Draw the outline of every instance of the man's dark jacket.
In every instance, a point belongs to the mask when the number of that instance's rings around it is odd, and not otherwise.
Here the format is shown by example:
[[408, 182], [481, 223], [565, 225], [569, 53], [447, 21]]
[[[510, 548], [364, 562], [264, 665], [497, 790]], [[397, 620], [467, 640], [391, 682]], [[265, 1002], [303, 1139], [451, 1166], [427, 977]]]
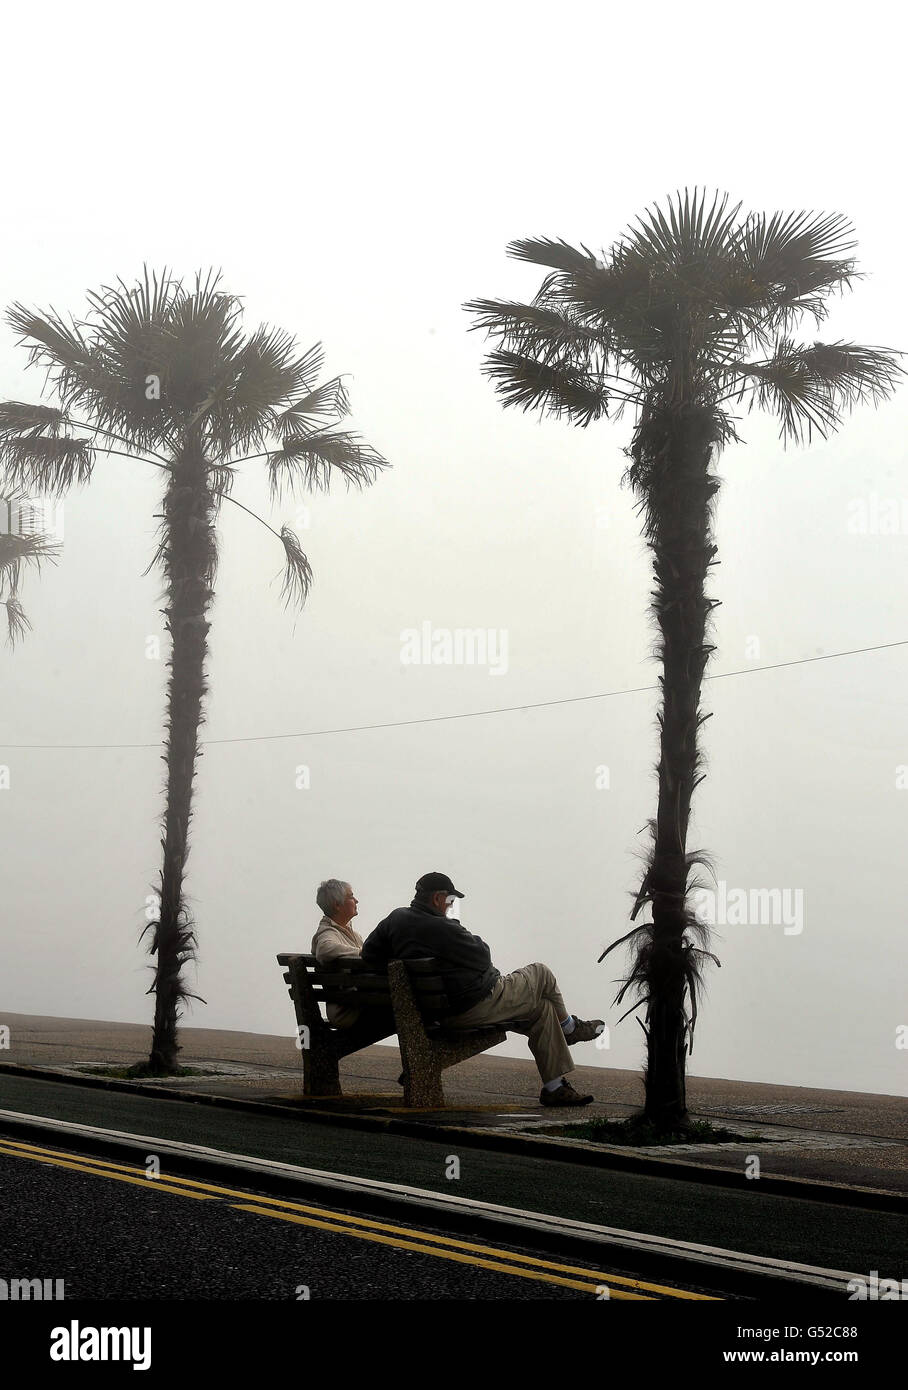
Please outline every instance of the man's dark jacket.
[[467, 931], [459, 922], [441, 916], [415, 900], [410, 907], [396, 909], [375, 928], [365, 941], [362, 950], [362, 959], [373, 965], [384, 965], [390, 960], [435, 957], [439, 964], [438, 974], [442, 976], [451, 1006], [450, 1015], [465, 1012], [487, 996], [501, 975], [492, 964], [490, 950], [484, 941]]

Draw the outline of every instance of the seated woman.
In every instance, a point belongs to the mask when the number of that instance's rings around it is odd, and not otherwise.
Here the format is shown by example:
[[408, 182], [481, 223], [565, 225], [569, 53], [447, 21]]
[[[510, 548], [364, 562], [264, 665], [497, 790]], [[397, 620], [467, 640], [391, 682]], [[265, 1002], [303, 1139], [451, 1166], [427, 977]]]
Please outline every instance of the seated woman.
[[[329, 879], [320, 884], [315, 900], [323, 915], [312, 941], [312, 952], [321, 967], [342, 956], [361, 956], [363, 941], [350, 924], [357, 913], [357, 900], [349, 883], [335, 879]], [[360, 1018], [360, 1009], [329, 1002], [326, 1007], [328, 1021], [333, 1027], [344, 1028], [352, 1026]]]

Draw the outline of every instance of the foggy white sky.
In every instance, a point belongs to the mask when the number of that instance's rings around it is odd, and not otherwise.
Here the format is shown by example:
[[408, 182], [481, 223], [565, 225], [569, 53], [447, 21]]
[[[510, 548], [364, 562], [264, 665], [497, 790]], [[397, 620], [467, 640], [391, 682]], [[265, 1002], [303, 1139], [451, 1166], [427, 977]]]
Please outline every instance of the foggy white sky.
[[[484, 345], [460, 307], [469, 296], [530, 297], [542, 275], [505, 257], [509, 239], [544, 234], [606, 248], [643, 208], [686, 184], [720, 188], [748, 209], [842, 211], [853, 220], [866, 275], [815, 336], [908, 348], [904, 251], [902, 51], [890, 32], [893, 6], [862, 5], [858, 24], [831, 24], [825, 5], [761, 5], [759, 13], [703, 3], [638, 12], [612, 5], [293, 6], [54, 5], [9, 19], [1, 86], [7, 207], [0, 231], [0, 299], [82, 313], [86, 290], [152, 267], [223, 267], [225, 288], [244, 296], [249, 330], [265, 319], [326, 348], [326, 374], [347, 373], [355, 427], [394, 464], [370, 491], [271, 504], [260, 463], [237, 479], [235, 497], [278, 523], [311, 509], [302, 537], [317, 579], [298, 619], [280, 607], [278, 543], [236, 508], [225, 507], [212, 634], [208, 738], [230, 739], [453, 714], [652, 685], [649, 564], [621, 472], [632, 419], [579, 429], [502, 411], [480, 369]], [[188, 883], [201, 937], [193, 1024], [290, 1034], [294, 1023], [274, 953], [308, 946], [319, 917], [313, 895], [321, 877], [349, 878], [360, 900], [360, 932], [409, 899], [418, 874], [438, 867], [467, 892], [461, 919], [490, 943], [502, 971], [539, 958], [554, 967], [571, 1009], [608, 1020], [623, 958], [595, 964], [602, 947], [626, 930], [643, 824], [655, 809], [655, 691], [519, 713], [313, 738], [215, 744], [201, 758]], [[904, 870], [908, 790], [897, 790], [897, 767], [908, 763], [904, 694], [907, 648], [716, 680], [705, 687], [707, 780], [697, 792], [691, 843], [709, 848], [728, 887], [801, 889], [804, 927], [722, 926], [690, 1070], [697, 1074], [902, 1094], [908, 1055], [894, 1044], [905, 1013]], [[895, 535], [848, 530], [856, 505], [908, 504], [907, 391], [889, 404], [859, 411], [830, 442], [782, 451], [773, 421], [752, 415], [720, 460], [715, 673], [907, 639], [908, 514]], [[158, 747], [67, 750], [0, 750], [12, 784], [0, 794], [4, 854], [1, 1006], [11, 1011], [151, 1022], [150, 971], [136, 940], [158, 868], [163, 768]], [[33, 633], [2, 661], [0, 735], [8, 744], [151, 744], [161, 736], [165, 666], [146, 657], [147, 637], [163, 634], [158, 576], [141, 577], [153, 553], [161, 475], [120, 458], [100, 459], [91, 485], [66, 500], [63, 562], [22, 586]], [[428, 621], [435, 627], [506, 629], [508, 670], [401, 665], [400, 632]], [[0, 396], [37, 400], [44, 377], [0, 326]], [[643, 1035], [630, 1018], [580, 1061], [638, 1068]], [[310, 768], [310, 789], [295, 788], [298, 766]]]

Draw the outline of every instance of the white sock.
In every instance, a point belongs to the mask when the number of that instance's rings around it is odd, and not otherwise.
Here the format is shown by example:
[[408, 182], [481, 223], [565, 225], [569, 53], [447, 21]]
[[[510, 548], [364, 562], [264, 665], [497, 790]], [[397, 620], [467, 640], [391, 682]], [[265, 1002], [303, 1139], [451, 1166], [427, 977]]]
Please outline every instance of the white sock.
[[560, 1077], [544, 1083], [543, 1090], [549, 1092], [557, 1089], [561, 1087], [563, 1083], [563, 1078]]
[[561, 1026], [565, 1034], [568, 1035], [574, 1031], [575, 1025], [575, 1020], [573, 1015], [569, 1015], [566, 1019], [561, 1021]]

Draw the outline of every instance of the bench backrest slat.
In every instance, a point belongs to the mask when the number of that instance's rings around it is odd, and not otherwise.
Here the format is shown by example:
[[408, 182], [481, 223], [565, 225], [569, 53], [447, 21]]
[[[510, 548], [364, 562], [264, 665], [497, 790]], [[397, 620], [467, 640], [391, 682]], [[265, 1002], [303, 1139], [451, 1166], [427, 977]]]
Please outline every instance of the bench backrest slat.
[[391, 997], [389, 991], [358, 990], [354, 991], [331, 987], [320, 988], [316, 986], [312, 994], [316, 1002], [328, 1004], [340, 1004], [352, 1007], [391, 1007]]
[[[314, 955], [301, 953], [284, 953], [278, 956], [278, 962], [288, 967], [289, 975], [313, 1004], [339, 1003], [354, 1007], [391, 1007], [391, 994], [387, 975], [359, 957], [340, 957], [320, 967]], [[404, 961], [415, 1001], [421, 1012], [439, 1018], [451, 1011], [443, 977], [438, 972], [438, 961], [432, 957]]]
[[359, 972], [337, 971], [332, 961], [330, 969], [314, 972], [311, 977], [312, 985], [316, 988], [321, 985], [333, 985], [342, 986], [349, 990], [372, 989], [388, 989], [387, 975], [371, 972], [367, 973]]

